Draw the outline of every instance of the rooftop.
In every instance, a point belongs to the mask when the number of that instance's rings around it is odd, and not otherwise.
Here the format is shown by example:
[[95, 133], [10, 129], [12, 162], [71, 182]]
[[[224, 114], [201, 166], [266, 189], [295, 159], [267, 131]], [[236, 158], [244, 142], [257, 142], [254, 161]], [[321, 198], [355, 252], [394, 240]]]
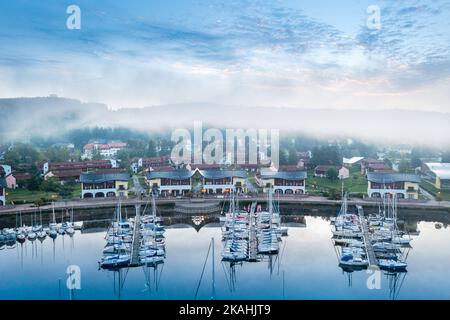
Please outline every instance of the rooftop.
[[146, 174], [148, 180], [152, 179], [163, 178], [178, 180], [182, 180], [191, 178], [198, 171], [204, 178], [211, 179], [221, 179], [225, 178], [234, 177], [246, 178], [247, 176], [246, 172], [242, 170], [201, 170], [197, 169], [195, 170], [191, 170], [177, 169], [179, 170], [155, 171], [151, 171]]
[[268, 172], [268, 171], [261, 174], [261, 178], [264, 179], [272, 179], [277, 178], [275, 179], [294, 180], [303, 180], [307, 178], [307, 172], [305, 171], [280, 171]]
[[425, 164], [429, 169], [431, 171], [437, 176], [441, 179], [450, 179], [450, 163], [425, 163]]
[[7, 186], [7, 184], [5, 178], [1, 177], [0, 178], [0, 188], [6, 188]]
[[368, 181], [374, 182], [377, 183], [384, 183], [405, 182], [413, 182], [420, 183], [421, 181], [420, 177], [418, 175], [412, 174], [395, 173], [385, 172], [375, 172], [371, 173], [368, 173], [367, 177]]
[[82, 173], [80, 176], [80, 182], [85, 183], [99, 183], [109, 181], [127, 181], [130, 179], [130, 175], [127, 173]]
[[354, 164], [364, 159], [364, 157], [359, 157], [345, 158], [344, 156], [343, 161], [343, 163], [346, 164]]

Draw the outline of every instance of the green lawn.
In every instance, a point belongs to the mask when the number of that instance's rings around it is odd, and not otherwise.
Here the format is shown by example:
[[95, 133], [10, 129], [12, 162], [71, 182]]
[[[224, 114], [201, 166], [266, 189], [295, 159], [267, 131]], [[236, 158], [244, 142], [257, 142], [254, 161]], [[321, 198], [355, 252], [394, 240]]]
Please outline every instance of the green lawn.
[[[327, 178], [322, 178], [314, 177], [314, 171], [308, 171], [308, 177], [306, 183], [306, 188], [308, 193], [314, 195], [319, 195], [324, 192], [328, 192], [332, 189], [338, 190], [340, 192], [342, 185], [342, 180], [331, 180]], [[367, 193], [367, 181], [366, 177], [360, 174], [359, 170], [351, 170], [350, 177], [344, 180], [344, 191], [351, 193]]]
[[[51, 199], [55, 199], [55, 200], [59, 198], [58, 194], [53, 192], [36, 191], [32, 191], [24, 189], [7, 189], [7, 201], [10, 205], [11, 203], [17, 204], [32, 203], [43, 198], [51, 200]], [[78, 184], [72, 188], [70, 198], [75, 199], [80, 198], [81, 192], [81, 186]]]
[[427, 191], [435, 196], [440, 192], [440, 194], [442, 198], [442, 200], [446, 201], [450, 201], [450, 191], [448, 190], [441, 191], [435, 188], [435, 187], [433, 184], [426, 180], [422, 180], [422, 181], [420, 184], [421, 187]]

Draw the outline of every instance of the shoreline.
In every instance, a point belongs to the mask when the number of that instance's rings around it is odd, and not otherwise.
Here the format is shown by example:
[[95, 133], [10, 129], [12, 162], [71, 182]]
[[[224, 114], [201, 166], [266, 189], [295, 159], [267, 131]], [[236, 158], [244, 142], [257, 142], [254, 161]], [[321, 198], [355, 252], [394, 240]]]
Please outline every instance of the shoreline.
[[[52, 204], [36, 207], [31, 204], [11, 205], [0, 208], [0, 216], [12, 215], [19, 212], [24, 213], [33, 213], [37, 211], [48, 212], [48, 211], [66, 209], [85, 209], [114, 208], [120, 199], [108, 199], [103, 198], [98, 200], [85, 199], [62, 201], [55, 202], [53, 207]], [[284, 205], [295, 204], [334, 206], [339, 206], [342, 200], [330, 200], [323, 197], [310, 196], [294, 197], [284, 197], [275, 200]], [[448, 211], [450, 214], [450, 201], [444, 201], [440, 202], [430, 201], [403, 200], [398, 202], [398, 208], [407, 209], [420, 209]], [[214, 202], [222, 204], [228, 199], [216, 198], [196, 198], [192, 199], [164, 198], [156, 198], [156, 205], [173, 205], [180, 203], [193, 202], [191, 203]], [[137, 205], [145, 206], [150, 204], [150, 198], [129, 198], [120, 200], [123, 207], [130, 207]], [[363, 199], [351, 198], [347, 201], [349, 205], [359, 205], [367, 207], [377, 207], [380, 203], [375, 200], [369, 200]], [[261, 203], [265, 203], [268, 199], [264, 196], [256, 197], [241, 197], [240, 202], [246, 203], [254, 201]]]

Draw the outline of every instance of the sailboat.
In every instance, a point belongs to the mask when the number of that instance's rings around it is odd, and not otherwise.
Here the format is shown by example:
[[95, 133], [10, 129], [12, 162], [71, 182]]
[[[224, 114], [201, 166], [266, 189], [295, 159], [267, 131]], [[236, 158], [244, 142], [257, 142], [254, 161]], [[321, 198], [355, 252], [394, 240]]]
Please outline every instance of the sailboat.
[[20, 219], [19, 226], [17, 229], [16, 237], [18, 242], [21, 243], [25, 242], [26, 238], [26, 229], [23, 227], [22, 218], [21, 212], [19, 212]]
[[57, 226], [55, 214], [54, 202], [52, 202], [52, 219], [50, 224], [49, 222], [49, 227], [47, 232], [50, 238], [55, 239], [57, 236], [58, 235], [57, 230]]
[[75, 230], [73, 226], [73, 209], [72, 207], [70, 218], [70, 222], [66, 222], [66, 226], [65, 231], [69, 236], [72, 236], [75, 232]]
[[31, 224], [32, 226], [30, 227], [28, 227], [27, 239], [31, 241], [34, 241], [37, 237], [37, 235], [33, 230], [33, 216], [31, 216]]

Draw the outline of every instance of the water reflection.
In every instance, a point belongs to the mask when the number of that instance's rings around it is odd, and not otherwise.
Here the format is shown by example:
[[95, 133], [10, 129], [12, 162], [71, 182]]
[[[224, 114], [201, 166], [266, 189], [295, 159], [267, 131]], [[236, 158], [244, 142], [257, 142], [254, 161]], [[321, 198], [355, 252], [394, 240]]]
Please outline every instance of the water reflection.
[[[416, 227], [420, 234], [413, 236], [414, 249], [405, 250], [405, 257], [408, 262], [408, 273], [382, 272], [381, 290], [368, 290], [367, 285], [368, 274], [364, 271], [348, 272], [338, 267], [334, 246], [330, 241], [331, 233], [327, 219], [321, 215], [302, 217], [303, 224], [283, 216], [283, 225], [298, 224], [289, 226], [288, 236], [284, 238], [278, 254], [261, 257], [258, 262], [226, 262], [221, 259], [221, 230], [211, 217], [197, 229], [191, 216], [178, 217], [172, 216], [164, 217], [164, 223], [168, 226], [166, 235], [167, 257], [164, 264], [111, 271], [98, 270], [98, 260], [101, 255], [108, 221], [85, 221], [85, 225], [89, 227], [75, 233], [73, 237], [59, 236], [55, 239], [48, 238], [43, 241], [16, 243], [0, 251], [0, 272], [4, 280], [0, 284], [0, 299], [193, 299], [198, 288], [198, 299], [210, 299], [212, 295], [212, 263], [210, 255], [199, 287], [199, 281], [211, 238], [215, 238], [215, 272], [214, 276], [215, 298], [220, 299], [413, 299], [450, 299], [450, 280], [448, 276], [448, 266], [450, 262], [450, 254], [442, 244], [450, 242], [450, 233], [447, 227], [436, 228], [434, 222], [407, 223]], [[66, 287], [66, 267], [73, 264], [79, 266], [82, 274], [82, 289], [70, 291]]]

